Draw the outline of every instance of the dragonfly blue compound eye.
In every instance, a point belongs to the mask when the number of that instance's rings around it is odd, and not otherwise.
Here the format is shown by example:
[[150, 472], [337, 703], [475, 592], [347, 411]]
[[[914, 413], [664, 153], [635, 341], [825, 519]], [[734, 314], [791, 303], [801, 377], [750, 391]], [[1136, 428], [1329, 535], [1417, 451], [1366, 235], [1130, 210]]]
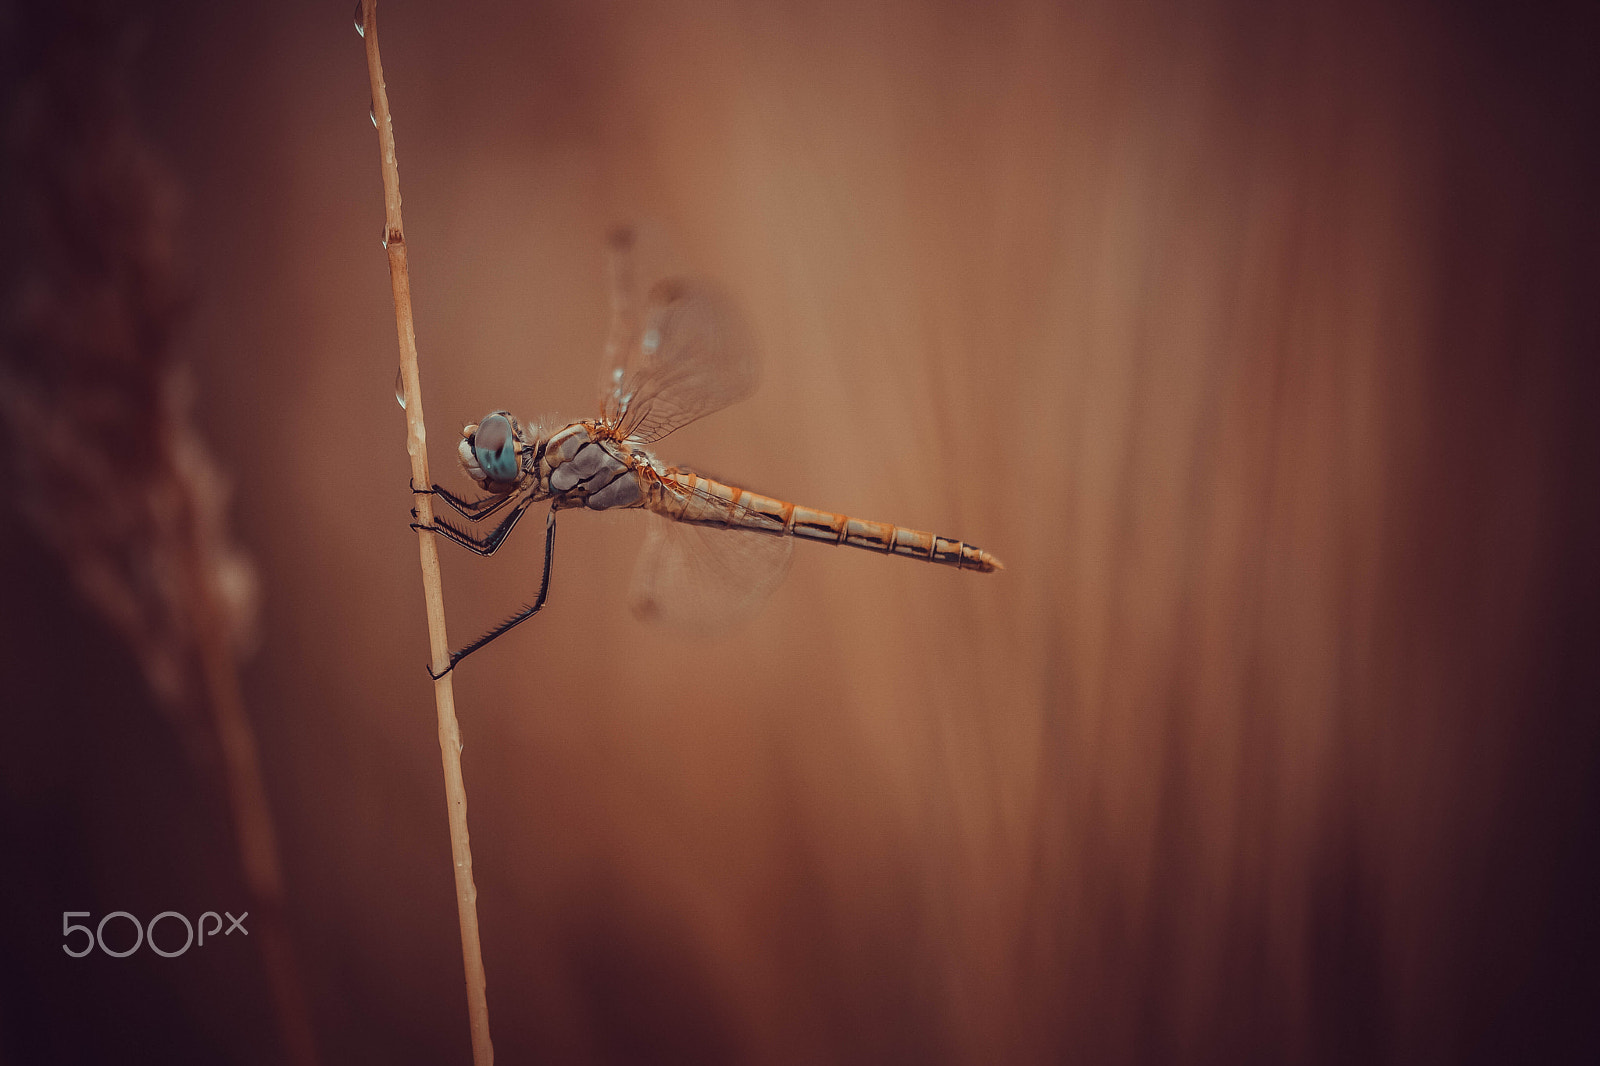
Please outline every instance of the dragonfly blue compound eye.
[[502, 415], [491, 415], [482, 421], [475, 436], [473, 447], [475, 456], [483, 470], [491, 479], [502, 482], [515, 482], [520, 474], [511, 423]]

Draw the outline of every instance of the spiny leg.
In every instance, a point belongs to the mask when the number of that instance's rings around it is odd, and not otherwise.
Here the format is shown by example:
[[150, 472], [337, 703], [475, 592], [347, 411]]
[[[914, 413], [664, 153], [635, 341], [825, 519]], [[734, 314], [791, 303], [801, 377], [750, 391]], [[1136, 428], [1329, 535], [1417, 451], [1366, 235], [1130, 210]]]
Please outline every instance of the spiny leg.
[[417, 489], [413, 479], [410, 483], [411, 491], [415, 494], [429, 494], [441, 497], [459, 514], [472, 521], [480, 521], [497, 511], [514, 497], [514, 492], [510, 492], [488, 496], [476, 501], [469, 501], [456, 496], [451, 492], [436, 484], [428, 489]]
[[449, 665], [440, 673], [434, 674], [430, 665], [428, 671], [433, 680], [438, 680], [450, 672], [464, 658], [485, 646], [538, 612], [545, 604], [552, 572], [556, 508], [552, 507], [548, 513], [544, 565], [540, 588], [533, 605], [525, 604], [514, 614], [478, 638], [457, 651], [451, 653]]
[[410, 522], [410, 528], [417, 530], [430, 530], [482, 556], [490, 556], [501, 546], [528, 507], [535, 501], [535, 497], [529, 496], [523, 499], [500, 524], [483, 537], [475, 537], [436, 516], [431, 525], [418, 522]]

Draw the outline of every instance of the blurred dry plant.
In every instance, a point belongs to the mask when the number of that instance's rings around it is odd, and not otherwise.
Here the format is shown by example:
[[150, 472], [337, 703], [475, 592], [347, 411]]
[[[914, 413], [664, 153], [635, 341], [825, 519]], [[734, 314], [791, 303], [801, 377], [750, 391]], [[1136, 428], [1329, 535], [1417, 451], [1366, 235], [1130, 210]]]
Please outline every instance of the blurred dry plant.
[[59, 554], [79, 592], [132, 648], [157, 703], [171, 719], [194, 763], [226, 793], [242, 870], [252, 896], [265, 966], [290, 1062], [315, 1062], [309, 1019], [284, 925], [282, 873], [252, 729], [242, 700], [235, 663], [254, 642], [256, 579], [251, 563], [227, 529], [228, 484], [192, 418], [193, 384], [171, 357], [170, 341], [185, 308], [172, 248], [174, 190], [139, 132], [130, 95], [135, 37], [115, 8], [91, 3], [6, 12], [4, 139], [5, 200], [0, 219], [0, 412], [5, 465], [20, 510], [43, 543]]

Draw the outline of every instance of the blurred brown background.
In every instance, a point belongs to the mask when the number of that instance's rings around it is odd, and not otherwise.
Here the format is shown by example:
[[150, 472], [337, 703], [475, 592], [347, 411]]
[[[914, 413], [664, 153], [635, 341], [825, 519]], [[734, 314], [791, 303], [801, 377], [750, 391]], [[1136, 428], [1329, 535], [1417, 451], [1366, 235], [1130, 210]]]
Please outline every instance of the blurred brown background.
[[[766, 378], [756, 398], [672, 437], [659, 452], [787, 499], [970, 539], [1009, 565], [991, 578], [801, 543], [792, 575], [753, 625], [720, 643], [693, 642], [636, 623], [623, 598], [642, 524], [637, 515], [567, 517], [548, 612], [466, 664], [457, 679], [493, 1036], [502, 1062], [867, 1062], [1575, 1061], [1598, 1054], [1596, 935], [1595, 403], [1597, 346], [1595, 10], [1512, 13], [1421, 5], [815, 3], [434, 5], [384, 0], [379, 25], [396, 128], [434, 474], [460, 488], [451, 453], [458, 426], [499, 405], [529, 416], [589, 417], [606, 315], [602, 235], [613, 222], [641, 223], [645, 274], [707, 274], [738, 294], [764, 343]], [[260, 649], [243, 674], [283, 853], [290, 920], [324, 1062], [468, 1062], [466, 1011], [401, 418], [375, 134], [350, 0], [331, 3], [89, 5], [67, 16], [3, 4], [8, 92], [64, 56], [113, 55], [136, 131], [165, 169], [184, 310], [173, 353], [196, 371], [198, 423], [235, 486], [234, 530], [261, 575]], [[225, 807], [114, 632], [75, 595], [50, 539], [0, 502], [3, 1062], [279, 1062], [278, 1039], [255, 946], [227, 940], [177, 959], [62, 955], [59, 912], [244, 910]], [[533, 593], [541, 551], [536, 523], [488, 562], [443, 547], [451, 638], [458, 645]]]

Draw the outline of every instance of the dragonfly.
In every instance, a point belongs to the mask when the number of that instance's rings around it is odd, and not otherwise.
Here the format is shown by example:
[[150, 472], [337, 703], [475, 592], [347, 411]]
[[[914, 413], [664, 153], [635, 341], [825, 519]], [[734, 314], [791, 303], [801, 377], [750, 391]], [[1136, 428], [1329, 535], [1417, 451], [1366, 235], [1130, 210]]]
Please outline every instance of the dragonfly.
[[609, 510], [642, 509], [651, 515], [629, 595], [635, 616], [692, 629], [714, 629], [757, 609], [786, 574], [795, 537], [820, 541], [980, 572], [1004, 570], [996, 556], [957, 539], [821, 510], [752, 492], [683, 467], [666, 465], [649, 450], [671, 433], [752, 394], [760, 377], [755, 343], [738, 307], [718, 287], [702, 281], [672, 279], [655, 284], [641, 305], [634, 292], [631, 231], [621, 227], [609, 236], [611, 323], [606, 344], [599, 416], [548, 432], [499, 409], [463, 428], [457, 451], [462, 471], [488, 495], [470, 501], [437, 484], [412, 491], [434, 495], [478, 529], [509, 506], [510, 512], [480, 535], [436, 515], [431, 523], [411, 522], [412, 528], [429, 530], [484, 557], [496, 553], [532, 504], [549, 500], [542, 579], [535, 599], [452, 655], [437, 681], [467, 657], [538, 613], [546, 604], [553, 564], [556, 514], [565, 509]]

